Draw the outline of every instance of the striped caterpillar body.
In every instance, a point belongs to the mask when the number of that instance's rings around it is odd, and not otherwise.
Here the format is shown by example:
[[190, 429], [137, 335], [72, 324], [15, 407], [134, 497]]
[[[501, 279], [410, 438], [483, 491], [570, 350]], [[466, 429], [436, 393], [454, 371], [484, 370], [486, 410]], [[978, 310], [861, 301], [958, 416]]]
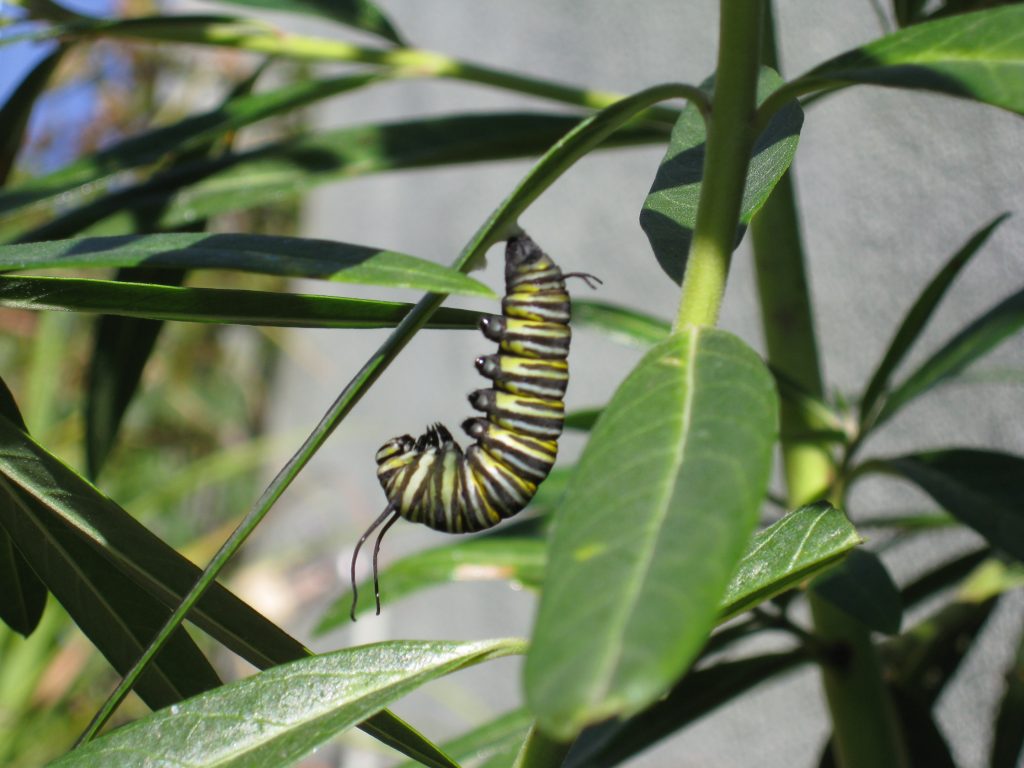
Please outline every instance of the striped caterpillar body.
[[568, 381], [571, 306], [564, 279], [579, 276], [589, 285], [598, 278], [582, 273], [563, 274], [557, 265], [525, 234], [507, 240], [505, 259], [506, 290], [501, 315], [484, 317], [479, 324], [485, 337], [499, 344], [498, 353], [476, 359], [477, 371], [493, 382], [492, 388], [475, 391], [468, 397], [472, 407], [486, 415], [465, 420], [462, 428], [475, 442], [464, 451], [441, 423], [430, 426], [417, 440], [406, 434], [387, 441], [376, 453], [377, 474], [388, 501], [386, 509], [360, 538], [352, 558], [353, 621], [357, 602], [355, 567], [359, 549], [371, 533], [383, 523], [372, 556], [378, 615], [380, 611], [377, 556], [383, 535], [400, 517], [448, 533], [469, 533], [484, 530], [519, 512], [526, 506], [554, 464], [564, 419], [563, 398]]

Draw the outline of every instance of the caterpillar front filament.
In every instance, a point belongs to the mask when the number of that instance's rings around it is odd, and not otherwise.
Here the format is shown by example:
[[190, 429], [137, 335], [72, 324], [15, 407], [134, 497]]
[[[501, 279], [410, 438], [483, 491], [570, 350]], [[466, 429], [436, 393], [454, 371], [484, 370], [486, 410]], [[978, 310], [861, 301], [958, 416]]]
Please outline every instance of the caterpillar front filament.
[[467, 419], [461, 426], [475, 442], [464, 451], [441, 423], [430, 426], [417, 440], [406, 434], [388, 441], [376, 452], [377, 474], [389, 502], [383, 512], [361, 536], [353, 554], [351, 569], [353, 596], [351, 617], [354, 621], [357, 598], [355, 567], [360, 548], [373, 531], [383, 524], [373, 550], [373, 571], [377, 614], [380, 610], [377, 558], [383, 535], [400, 517], [448, 533], [468, 533], [484, 530], [519, 512], [526, 506], [554, 464], [564, 419], [563, 397], [567, 386], [571, 306], [564, 279], [578, 276], [589, 285], [598, 278], [582, 273], [563, 274], [557, 265], [525, 234], [508, 239], [505, 257], [506, 294], [502, 301], [502, 315], [482, 318], [480, 328], [485, 336], [500, 346], [497, 354], [476, 358], [477, 371], [494, 383], [491, 389], [476, 390], [468, 397], [472, 406], [486, 416]]

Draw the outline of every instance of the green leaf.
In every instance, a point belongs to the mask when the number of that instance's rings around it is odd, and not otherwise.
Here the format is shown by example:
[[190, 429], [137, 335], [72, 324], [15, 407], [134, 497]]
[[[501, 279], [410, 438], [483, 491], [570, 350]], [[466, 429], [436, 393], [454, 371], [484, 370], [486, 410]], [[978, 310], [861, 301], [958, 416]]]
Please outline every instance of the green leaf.
[[52, 764], [56, 768], [87, 768], [91, 766], [148, 766], [154, 763], [199, 766], [287, 766], [338, 734], [382, 710], [387, 705], [432, 680], [484, 661], [523, 652], [522, 640], [493, 640], [470, 642], [398, 641], [346, 649], [279, 666], [143, 718], [78, 748]]
[[842, 565], [817, 578], [811, 586], [815, 593], [860, 622], [869, 629], [891, 635], [899, 633], [903, 610], [900, 593], [884, 565], [876, 555], [866, 550], [859, 549], [852, 551]]
[[950, 749], [935, 719], [932, 708], [904, 692], [897, 686], [890, 686], [890, 696], [899, 719], [909, 760], [909, 768], [956, 768]]
[[329, 19], [379, 36], [402, 46], [403, 42], [394, 26], [377, 5], [369, 0], [218, 0], [228, 3], [277, 11], [312, 15], [324, 19]]
[[[0, 523], [0, 584], [5, 585], [0, 591], [0, 619], [12, 629], [26, 637], [30, 635], [38, 625], [46, 605], [47, 589], [24, 556], [15, 545], [4, 527]], [[12, 394], [4, 381], [0, 377], [0, 414], [22, 431], [28, 431]]]
[[894, 33], [829, 60], [789, 84], [786, 89], [787, 94], [859, 84], [866, 84], [928, 90], [978, 101], [1019, 113], [1024, 112], [1024, 39], [1018, 32], [1024, 25], [1024, 6], [1011, 5], [920, 24]]
[[[705, 123], [698, 109], [691, 103], [686, 106], [673, 129], [669, 146], [640, 214], [640, 223], [663, 270], [677, 283], [681, 283], [695, 224], [704, 164], [706, 134]], [[795, 154], [804, 114], [796, 100], [791, 100], [772, 117], [755, 142], [741, 205], [740, 222], [735, 245], [741, 241], [746, 226], [761, 207], [790, 165]], [[759, 77], [757, 98], [759, 105], [784, 82], [772, 69], [762, 67]], [[703, 87], [710, 89], [713, 85], [709, 80]]]
[[990, 547], [984, 546], [941, 564], [922, 574], [913, 581], [905, 585], [901, 591], [901, 599], [904, 609], [908, 609], [936, 593], [964, 579], [980, 564], [993, 555]]
[[957, 335], [924, 363], [889, 395], [875, 418], [875, 427], [890, 418], [906, 404], [962, 370], [1016, 332], [1024, 325], [1024, 289], [1011, 296], [972, 323]]
[[550, 565], [526, 670], [527, 698], [541, 728], [555, 737], [570, 738], [588, 724], [613, 716], [627, 716], [641, 710], [666, 692], [692, 662], [716, 621], [722, 596], [753, 528], [767, 485], [779, 406], [771, 378], [761, 360], [737, 338], [719, 330], [688, 327], [652, 348], [618, 389], [587, 444], [560, 511], [550, 547]]
[[[40, 577], [79, 627], [119, 673], [126, 672], [170, 613], [169, 609], [123, 576], [67, 528], [57, 524], [37, 502], [0, 475], [0, 522], [37, 570]], [[166, 706], [221, 685], [219, 677], [183, 628], [179, 629], [138, 683], [137, 692], [152, 709]], [[5, 454], [11, 447], [0, 442], [0, 452]]]
[[669, 322], [657, 317], [619, 306], [599, 302], [582, 300], [572, 300], [572, 324], [577, 327], [590, 327], [605, 333], [612, 339], [621, 343], [636, 346], [648, 347], [665, 339], [670, 334], [671, 326]]
[[583, 409], [565, 414], [564, 429], [569, 429], [583, 431], [590, 431], [593, 427], [603, 411], [603, 408], [593, 408], [589, 409]]
[[171, 154], [178, 158], [201, 149], [231, 132], [264, 119], [290, 111], [328, 97], [383, 80], [386, 76], [378, 74], [361, 74], [321, 80], [301, 80], [271, 91], [256, 94], [246, 93], [234, 94], [213, 110], [187, 117], [180, 121], [133, 136], [104, 149], [85, 156], [53, 172], [33, 177], [0, 192], [0, 212], [5, 213], [41, 201], [57, 204], [58, 198], [85, 185], [90, 188], [81, 191], [91, 197], [108, 186], [108, 182], [117, 178], [119, 173], [140, 166], [150, 165]]
[[993, 743], [991, 751], [990, 768], [1014, 768], [1019, 765], [1024, 751], [1024, 730], [1020, 726], [1024, 719], [1024, 632], [1019, 639], [1016, 656], [1011, 662], [1005, 676], [1006, 685], [995, 722]]
[[[130, 232], [133, 212], [144, 208], [164, 211], [154, 226], [170, 230], [217, 214], [292, 200], [321, 184], [386, 171], [535, 156], [544, 152], [580, 122], [576, 117], [546, 113], [492, 113], [427, 118], [395, 123], [348, 127], [313, 135], [303, 136], [210, 160], [196, 161], [170, 170], [140, 184], [103, 196], [28, 232], [33, 222], [25, 217], [0, 224], [0, 235], [25, 241], [64, 238], [103, 222], [92, 234]], [[645, 124], [623, 127], [603, 142], [602, 147], [664, 142], [663, 128]]]
[[993, 547], [1003, 550], [1020, 560], [1024, 558], [1024, 458], [1000, 453], [967, 449], [951, 449], [871, 461], [864, 468], [875, 469], [898, 475], [915, 484], [931, 496], [941, 507], [986, 538]]
[[[412, 304], [340, 297], [243, 290], [192, 288], [77, 278], [42, 277], [0, 277], [0, 306], [22, 309], [68, 311], [176, 321], [286, 327], [379, 328], [394, 327], [411, 310]], [[484, 313], [452, 308], [440, 308], [425, 327], [475, 330]]]
[[725, 593], [719, 620], [723, 621], [744, 612], [800, 583], [833, 564], [844, 555], [855, 556], [857, 551], [850, 551], [862, 541], [844, 513], [825, 502], [818, 502], [795, 510], [753, 537], [746, 553], [740, 561]]
[[[461, 762], [477, 760], [484, 761], [476, 764], [476, 768], [497, 768], [509, 768], [534, 720], [527, 709], [521, 708], [502, 715], [452, 740], [442, 743], [441, 748], [455, 760]], [[418, 764], [403, 763], [398, 768], [418, 768]]]
[[714, 710], [718, 707], [777, 675], [784, 673], [807, 661], [806, 654], [801, 651], [787, 651], [733, 661], [725, 661], [688, 673], [666, 697], [639, 714], [625, 721], [612, 721], [585, 731], [575, 743], [564, 764], [564, 768], [610, 768], [621, 763]]
[[1000, 224], [1008, 218], [1008, 214], [1002, 214], [978, 231], [952, 256], [919, 296], [905, 318], [870, 381], [861, 400], [861, 418], [863, 423], [887, 388], [891, 376], [925, 327], [948, 289], [961, 270], [981, 247]]
[[425, 291], [490, 296], [495, 295], [487, 286], [459, 272], [425, 260], [392, 251], [332, 241], [292, 237], [242, 234], [167, 233], [73, 239], [0, 246], [0, 271], [33, 269], [131, 267], [174, 269], [226, 269], [294, 277], [314, 278], [342, 282], [412, 288]]
[[21, 146], [29, 117], [53, 72], [67, 50], [66, 46], [59, 46], [55, 51], [38, 62], [24, 78], [0, 109], [0, 188], [7, 180], [15, 158]]

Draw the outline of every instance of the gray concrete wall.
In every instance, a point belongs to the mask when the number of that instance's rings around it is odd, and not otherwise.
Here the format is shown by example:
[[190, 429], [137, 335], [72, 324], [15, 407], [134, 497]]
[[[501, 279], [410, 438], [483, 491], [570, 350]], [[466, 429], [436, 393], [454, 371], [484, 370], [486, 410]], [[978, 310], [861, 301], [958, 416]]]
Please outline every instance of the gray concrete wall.
[[[961, 278], [912, 356], [912, 363], [1021, 284], [1024, 234], [1021, 123], [1008, 113], [931, 95], [860, 87], [822, 101], [808, 111], [795, 168], [828, 387], [853, 395], [861, 388], [919, 287], [973, 231], [1002, 210], [1015, 213]], [[713, 70], [717, 3], [699, 2], [499, 2], [394, 0], [384, 5], [415, 44], [498, 67], [627, 93], [670, 79], [698, 83]], [[384, 500], [374, 477], [373, 453], [384, 439], [441, 420], [456, 426], [469, 411], [464, 394], [482, 385], [471, 360], [492, 346], [477, 334], [426, 332], [417, 337], [352, 414], [267, 521], [261, 542], [276, 547], [289, 536], [296, 546], [337, 552], [338, 592], [358, 533], [380, 512]], [[568, 270], [591, 270], [606, 281], [596, 297], [672, 317], [678, 293], [657, 266], [636, 219], [663, 150], [646, 148], [595, 154], [570, 171], [522, 217], [522, 225]], [[523, 161], [383, 175], [318, 189], [308, 200], [303, 234], [388, 247], [448, 263], [529, 166]], [[763, 688], [633, 761], [632, 766], [815, 765], [828, 728], [816, 674], [809, 670]], [[388, 638], [473, 638], [528, 633], [535, 606], [534, 596], [499, 585], [466, 585], [425, 593], [320, 641], [321, 648]], [[954, 444], [1024, 451], [1020, 386], [947, 387], [912, 407], [869, 447], [880, 452]], [[382, 332], [289, 332], [289, 348], [278, 384], [275, 429], [308, 429], [386, 334]], [[940, 721], [962, 766], [983, 765], [989, 720], [1024, 602], [1016, 594], [993, 619], [981, 645], [939, 704]], [[415, 115], [496, 109], [552, 109], [547, 103], [459, 83], [403, 83], [346, 96], [319, 110], [314, 120], [324, 127]], [[448, 737], [515, 705], [520, 701], [518, 662], [507, 660], [443, 680], [395, 708], [431, 736]], [[782, 1], [779, 14], [784, 74], [795, 75], [823, 59], [878, 36], [882, 31], [869, 3]], [[574, 338], [569, 408], [602, 404], [639, 354], [583, 329]], [[736, 254], [721, 323], [761, 350], [750, 250], [745, 242]], [[887, 549], [885, 560], [898, 580], [910, 578], [947, 551], [971, 546], [970, 534], [944, 534], [926, 542]], [[925, 497], [891, 482], [862, 487], [850, 504], [854, 515], [925, 507]], [[444, 537], [405, 523], [391, 530], [382, 555], [385, 563], [415, 548], [447, 543]], [[1024, 346], [1018, 339], [1002, 347], [984, 367], [1022, 367]], [[496, 248], [481, 279], [501, 290], [501, 254]], [[338, 287], [345, 294], [415, 300], [415, 294]], [[453, 304], [493, 311], [494, 302], [456, 299]], [[579, 440], [569, 435], [562, 458], [570, 461], [579, 449]], [[323, 292], [322, 283], [301, 288]]]

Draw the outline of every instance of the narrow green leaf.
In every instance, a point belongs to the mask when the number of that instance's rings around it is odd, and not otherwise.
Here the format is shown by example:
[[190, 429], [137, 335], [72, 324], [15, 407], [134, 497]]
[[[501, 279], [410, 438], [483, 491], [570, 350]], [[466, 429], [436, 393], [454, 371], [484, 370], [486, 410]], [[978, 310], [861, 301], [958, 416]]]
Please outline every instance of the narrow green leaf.
[[896, 713], [900, 720], [909, 762], [909, 768], [957, 768], [945, 738], [936, 721], [931, 707], [906, 693], [897, 686], [890, 686], [890, 694]]
[[876, 426], [890, 418], [906, 404], [962, 370], [1016, 332], [1024, 325], [1024, 289], [1008, 298], [972, 323], [957, 335], [924, 363], [901, 384], [894, 389], [882, 406], [875, 420]]
[[793, 587], [834, 563], [843, 556], [856, 554], [852, 549], [862, 541], [844, 513], [825, 502], [818, 502], [795, 510], [753, 537], [746, 553], [740, 561], [725, 593], [719, 620], [723, 621], [751, 609], [762, 602]]
[[901, 599], [904, 609], [908, 609], [934, 594], [959, 582], [969, 575], [976, 567], [992, 555], [991, 547], [985, 546], [943, 563], [924, 573], [911, 582], [905, 585], [901, 591]]
[[[127, 670], [165, 620], [170, 610], [115, 570], [112, 566], [66, 528], [55, 522], [37, 502], [0, 475], [0, 522], [37, 569], [42, 580], [89, 639], [121, 675]], [[151, 708], [166, 706], [221, 685], [219, 677], [182, 627], [139, 682], [138, 693]], [[0, 443], [0, 451], [6, 453], [10, 446]]]
[[817, 578], [811, 586], [817, 595], [859, 621], [869, 629], [891, 635], [898, 633], [901, 625], [903, 608], [899, 591], [885, 567], [877, 556], [869, 551], [860, 549], [852, 551], [842, 565]]
[[485, 661], [523, 652], [524, 644], [518, 640], [491, 640], [470, 642], [400, 641], [346, 649], [279, 666], [143, 718], [78, 748], [52, 764], [56, 768], [86, 768], [90, 766], [147, 766], [156, 763], [199, 766], [288, 766], [329, 739], [382, 710], [387, 705], [432, 680]]
[[994, 231], [1009, 215], [1004, 213], [993, 220], [977, 232], [952, 256], [919, 296], [904, 319], [878, 367], [875, 371], [861, 399], [862, 423], [872, 411], [876, 403], [888, 387], [891, 376], [925, 327], [948, 289], [961, 270], [980, 249]]
[[[640, 214], [640, 223], [663, 270], [677, 283], [681, 283], [695, 223], [703, 173], [706, 133], [704, 121], [698, 109], [692, 104], [687, 104], [673, 129], [670, 143]], [[793, 162], [804, 114], [796, 100], [791, 100], [772, 117], [754, 145], [741, 207], [740, 222], [735, 245], [739, 244], [749, 222], [766, 201], [772, 190]], [[784, 83], [778, 74], [767, 67], [762, 67], [759, 77], [757, 99], [759, 104]], [[714, 84], [709, 80], [704, 87], [709, 90]]]
[[[533, 721], [532, 716], [526, 708], [520, 708], [502, 715], [456, 738], [442, 744], [441, 749], [455, 760], [461, 762], [477, 760], [484, 762], [474, 764], [479, 768], [490, 768], [493, 762], [494, 768], [509, 768]], [[418, 768], [418, 764], [403, 763], [398, 768]]]
[[719, 330], [689, 327], [652, 348], [620, 386], [592, 434], [565, 497], [551, 543], [549, 572], [526, 670], [527, 700], [541, 727], [555, 737], [570, 738], [591, 722], [638, 712], [667, 691], [695, 657], [714, 624], [731, 575], [744, 550], [766, 490], [779, 408], [772, 380], [759, 357], [735, 337]]
[[236, 5], [260, 8], [276, 11], [305, 14], [335, 21], [379, 36], [402, 46], [403, 41], [392, 23], [376, 4], [367, 0], [218, 0]]
[[[5, 585], [0, 591], [0, 620], [27, 638], [38, 625], [46, 605], [47, 589], [0, 522], [0, 585]], [[13, 396], [4, 380], [0, 377], [0, 414], [23, 432], [27, 430]]]
[[596, 423], [604, 409], [602, 408], [593, 408], [589, 409], [583, 409], [565, 414], [564, 429], [569, 429], [583, 431], [590, 431]]
[[1016, 768], [1024, 755], [1024, 728], [1020, 727], [1024, 720], [1024, 633], [1022, 633], [1018, 643], [1017, 653], [1006, 672], [1006, 685], [996, 718], [989, 768]]
[[1024, 6], [1010, 5], [919, 24], [879, 39], [827, 61], [789, 84], [786, 90], [804, 93], [813, 90], [863, 84], [929, 90], [978, 101], [1019, 113], [1024, 112], [1024, 39], [1018, 32], [1024, 25]]
[[627, 308], [600, 302], [581, 300], [574, 300], [572, 304], [573, 326], [594, 328], [606, 334], [615, 341], [629, 345], [647, 347], [664, 340], [670, 333], [671, 325], [668, 321]]
[[936, 528], [941, 528], [959, 525], [955, 518], [943, 512], [924, 512], [892, 515], [882, 515], [859, 518], [857, 522], [859, 528], [894, 528], [909, 531], [924, 530]]
[[1024, 559], [1024, 458], [1007, 454], [967, 449], [952, 449], [870, 461], [864, 469], [875, 469], [898, 475], [917, 485], [934, 499], [941, 507], [986, 538], [993, 547], [1005, 551], [1020, 560]]
[[73, 239], [0, 246], [0, 271], [35, 269], [134, 267], [173, 269], [226, 269], [294, 277], [314, 278], [342, 282], [412, 288], [418, 290], [473, 295], [494, 296], [493, 291], [481, 283], [456, 271], [416, 257], [376, 248], [323, 240], [264, 235], [191, 233], [167, 233]]
[[[173, 229], [217, 214], [291, 200], [322, 184], [384, 171], [536, 156], [558, 141], [580, 121], [572, 116], [543, 113], [495, 113], [426, 118], [397, 123], [356, 126], [287, 140], [211, 160], [193, 162], [154, 176], [151, 180], [96, 199], [28, 232], [31, 220], [23, 217], [0, 223], [0, 236], [21, 241], [63, 239], [93, 226], [92, 234], [129, 232], [134, 210], [158, 208], [164, 212], [155, 224], [159, 229]], [[665, 136], [661, 126], [643, 125], [624, 127], [603, 143], [603, 147], [664, 142]]]
[[567, 757], [564, 768], [608, 768], [618, 765], [763, 682], [807, 662], [806, 654], [801, 651], [787, 651], [733, 661], [725, 661], [688, 673], [667, 696], [636, 716], [624, 721], [614, 721], [588, 729], [579, 738]]
[[22, 143], [29, 117], [49, 79], [68, 48], [60, 45], [54, 52], [44, 58], [34, 66], [0, 108], [0, 187], [4, 186]]
[[[394, 327], [413, 308], [411, 304], [339, 297], [244, 290], [191, 288], [76, 278], [42, 277], [0, 277], [0, 306], [22, 309], [50, 311], [69, 311], [175, 321], [287, 327], [375, 328]], [[463, 309], [440, 308], [425, 327], [475, 330], [483, 313]]]
[[[107, 188], [109, 182], [117, 178], [119, 173], [136, 167], [151, 165], [171, 154], [179, 158], [201, 149], [231, 132], [264, 119], [288, 112], [322, 99], [387, 79], [385, 74], [360, 74], [320, 80], [301, 80], [267, 92], [234, 94], [216, 108], [126, 139], [111, 146], [83, 157], [53, 172], [33, 177], [0, 192], [0, 213], [8, 213], [30, 204], [48, 202], [52, 205], [60, 203], [58, 198], [73, 190], [80, 190], [83, 197], [91, 197]], [[89, 184], [88, 191], [79, 189]]]

